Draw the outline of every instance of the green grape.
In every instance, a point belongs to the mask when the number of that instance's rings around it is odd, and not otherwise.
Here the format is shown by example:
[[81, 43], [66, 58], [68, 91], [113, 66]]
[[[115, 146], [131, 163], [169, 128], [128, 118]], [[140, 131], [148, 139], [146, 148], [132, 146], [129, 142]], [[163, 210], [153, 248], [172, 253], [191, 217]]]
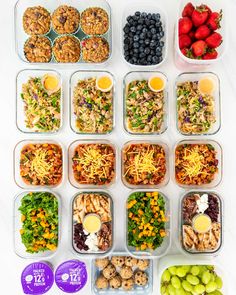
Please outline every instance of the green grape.
[[192, 295], [192, 293], [187, 291], [185, 291], [185, 295]]
[[205, 290], [205, 286], [201, 284], [197, 285], [194, 287], [194, 292], [197, 294], [204, 294]]
[[222, 280], [218, 275], [215, 279], [215, 281], [217, 285], [217, 289], [221, 289], [223, 286], [223, 281]]
[[167, 290], [169, 294], [170, 295], [176, 295], [175, 288], [170, 284], [169, 286], [168, 284]]
[[187, 281], [185, 279], [182, 283], [182, 285], [184, 289], [185, 290], [189, 292], [191, 292], [193, 289], [192, 285]]
[[216, 275], [213, 273], [211, 273], [211, 277], [210, 281], [215, 281], [216, 279]]
[[162, 276], [161, 281], [164, 282], [169, 282], [171, 278], [171, 275], [169, 271], [168, 270], [167, 268], [163, 273]]
[[207, 293], [207, 295], [223, 295], [223, 293], [218, 290], [216, 290], [210, 293]]
[[196, 277], [192, 275], [188, 274], [190, 275], [187, 275], [186, 279], [191, 285], [195, 285], [194, 286], [199, 284], [199, 280], [198, 277]]
[[209, 293], [215, 291], [217, 289], [217, 285], [216, 282], [211, 282], [213, 281], [209, 282], [206, 286], [206, 292]]
[[176, 295], [185, 295], [186, 294], [184, 289], [181, 287], [178, 289], [176, 289]]
[[161, 289], [161, 295], [168, 295], [167, 287], [166, 286], [162, 286]]
[[174, 266], [170, 267], [169, 266], [168, 271], [169, 271], [171, 275], [176, 275], [176, 270], [178, 269]]
[[193, 274], [191, 275], [198, 276], [199, 272], [200, 274], [200, 268], [198, 266], [194, 266], [192, 267], [190, 272]]
[[185, 265], [181, 267], [186, 271], [184, 272], [188, 273], [189, 272], [191, 267], [189, 266], [191, 265]]
[[186, 272], [184, 268], [182, 267], [178, 267], [176, 273], [177, 276], [181, 278], [185, 277], [186, 276]]
[[202, 275], [202, 281], [205, 285], [208, 284], [211, 280], [211, 273], [209, 271], [205, 271]]
[[199, 266], [200, 271], [199, 276], [201, 277], [204, 272], [208, 270], [206, 266], [202, 265], [203, 266]]
[[206, 265], [207, 269], [213, 271], [214, 270], [214, 266], [212, 265], [207, 265], [207, 267]]
[[171, 278], [171, 282], [172, 286], [176, 289], [179, 289], [181, 287], [181, 283], [180, 279], [176, 276], [174, 276]]

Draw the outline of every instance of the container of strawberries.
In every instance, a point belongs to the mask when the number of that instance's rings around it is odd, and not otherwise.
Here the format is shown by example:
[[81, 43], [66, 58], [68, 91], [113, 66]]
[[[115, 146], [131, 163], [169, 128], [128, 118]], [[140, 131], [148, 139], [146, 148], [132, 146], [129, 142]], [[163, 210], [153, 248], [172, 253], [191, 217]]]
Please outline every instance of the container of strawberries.
[[187, 0], [182, 0], [180, 7], [176, 26], [175, 51], [175, 59], [176, 65], [180, 67], [187, 66], [198, 68], [212, 64], [220, 60], [225, 52], [226, 44], [225, 10], [224, 4], [223, 0], [218, 1], [212, 0], [198, 0], [190, 2]]

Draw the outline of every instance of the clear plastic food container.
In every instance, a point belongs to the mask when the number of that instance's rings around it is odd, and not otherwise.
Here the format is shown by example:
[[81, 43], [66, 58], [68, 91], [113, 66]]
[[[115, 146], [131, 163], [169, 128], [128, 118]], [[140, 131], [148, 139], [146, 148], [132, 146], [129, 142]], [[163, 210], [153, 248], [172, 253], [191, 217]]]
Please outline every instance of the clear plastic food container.
[[[220, 183], [222, 179], [223, 162], [222, 148], [220, 144], [213, 140], [200, 140], [194, 139], [192, 140], [184, 140], [180, 141], [176, 144], [174, 150], [174, 154], [173, 173], [176, 184], [180, 186], [181, 187], [190, 189], [190, 188], [194, 189], [207, 188], [213, 188], [220, 184]], [[176, 149], [180, 146], [189, 145], [209, 145], [213, 147], [216, 152], [215, 159], [217, 163], [217, 167], [218, 169], [214, 174], [214, 176], [212, 180], [211, 180], [207, 183], [199, 183], [198, 185], [193, 183], [185, 184], [181, 183], [177, 180], [176, 173]], [[191, 163], [190, 162], [192, 168], [193, 167], [194, 161], [193, 159], [189, 159]], [[200, 158], [197, 160], [200, 160], [201, 156]]]
[[[215, 255], [219, 253], [223, 245], [223, 202], [220, 196], [214, 192], [208, 191], [192, 191], [183, 195], [180, 200], [179, 213], [179, 222], [180, 244], [181, 248], [185, 254]], [[196, 218], [203, 218], [210, 218], [210, 228], [199, 232], [199, 229], [195, 229]]]
[[[114, 127], [114, 107], [115, 87], [115, 80], [113, 74], [107, 71], [86, 71], [83, 70], [73, 73], [70, 79], [70, 126], [72, 130], [76, 133], [81, 134], [106, 134], [111, 133]], [[111, 105], [112, 120], [111, 125], [108, 131], [106, 132], [81, 132], [77, 126], [76, 122], [78, 118], [75, 114], [74, 106], [73, 102], [74, 98], [74, 93], [75, 87], [76, 87], [79, 80], [83, 80], [91, 78], [97, 78], [104, 77], [102, 76], [109, 77], [113, 83], [112, 90], [112, 95], [110, 103]]]
[[[125, 143], [122, 149], [121, 154], [121, 177], [124, 185], [128, 187], [128, 188], [135, 189], [133, 188], [139, 189], [143, 188], [144, 189], [155, 188], [159, 188], [165, 186], [166, 186], [169, 181], [170, 176], [169, 173], [169, 150], [167, 144], [164, 143], [160, 141], [145, 140], [138, 140], [134, 141], [129, 141]], [[162, 176], [162, 179], [158, 180], [158, 183], [152, 184], [147, 183], [147, 184], [142, 183], [138, 184], [133, 184], [127, 181], [126, 177], [127, 171], [125, 173], [125, 161], [124, 157], [125, 153], [126, 150], [130, 149], [131, 146], [140, 145], [144, 145], [152, 145], [163, 148], [164, 154], [165, 164], [161, 165], [166, 168], [165, 169], [164, 176]], [[146, 178], [141, 182], [146, 182], [150, 178]], [[157, 177], [160, 178], [160, 176]]]
[[[125, 8], [123, 12], [122, 20], [121, 35], [121, 50], [124, 61], [131, 67], [138, 69], [142, 68], [149, 69], [154, 69], [158, 67], [165, 62], [166, 58], [167, 58], [168, 42], [168, 21], [166, 13], [164, 12], [156, 2], [157, 1], [150, 0], [146, 0], [145, 3], [141, 1], [134, 1], [133, 3], [129, 3]], [[124, 42], [124, 34], [123, 29], [126, 23], [126, 19], [129, 15], [133, 15], [137, 11], [149, 13], [159, 13], [161, 17], [161, 21], [163, 26], [163, 29], [165, 34], [162, 40], [164, 41], [163, 53], [162, 55], [163, 59], [159, 64], [151, 65], [135, 65], [128, 62], [126, 60], [124, 56], [124, 50], [123, 46]]]
[[[61, 128], [63, 123], [63, 88], [61, 74], [54, 70], [45, 70], [35, 69], [30, 70], [26, 69], [19, 72], [16, 78], [16, 86], [17, 90], [16, 95], [16, 123], [18, 130], [25, 133], [40, 134], [49, 134], [58, 132]], [[28, 82], [30, 78], [37, 78], [35, 77], [43, 78], [46, 74], [52, 75], [57, 77], [60, 84], [61, 92], [60, 90], [61, 95], [60, 100], [60, 126], [56, 129], [53, 131], [35, 131], [30, 128], [27, 127], [25, 122], [26, 118], [25, 113], [25, 104], [21, 96], [22, 94], [22, 86]]]
[[[101, 140], [95, 139], [97, 140], [79, 140], [75, 141], [69, 146], [68, 153], [68, 174], [69, 180], [71, 184], [72, 185], [77, 188], [90, 188], [88, 189], [95, 188], [105, 188], [110, 186], [115, 183], [116, 179], [116, 167], [117, 163], [116, 156], [117, 158], [116, 151], [116, 147], [110, 141], [106, 140]], [[106, 180], [103, 181], [103, 178], [100, 178], [100, 182], [104, 182], [100, 184], [95, 184], [95, 180], [92, 182], [84, 183], [86, 182], [85, 180], [81, 180], [80, 182], [76, 179], [75, 174], [73, 169], [73, 159], [76, 149], [81, 145], [94, 145], [95, 147], [98, 145], [102, 145], [108, 148], [111, 148], [114, 155], [114, 157], [113, 161], [109, 159], [109, 160], [112, 164], [110, 168], [110, 169], [114, 171], [110, 171], [111, 173], [109, 181], [107, 179], [108, 175], [106, 175]], [[92, 161], [90, 158], [90, 167], [92, 162], [97, 159], [97, 154], [96, 157], [93, 154], [92, 158]], [[75, 166], [77, 162], [74, 162]], [[96, 173], [96, 177], [98, 177], [97, 175]]]
[[[42, 139], [40, 140], [32, 139], [30, 140], [25, 140], [21, 141], [15, 146], [14, 153], [14, 178], [16, 183], [19, 187], [27, 189], [46, 188], [52, 188], [60, 186], [64, 181], [65, 169], [65, 160], [64, 149], [62, 145], [58, 142], [53, 140]], [[52, 184], [38, 185], [30, 184], [24, 181], [21, 175], [21, 170], [20, 166], [21, 160], [21, 153], [24, 148], [25, 147], [32, 144], [32, 145], [41, 144], [39, 145], [48, 144], [52, 144], [60, 147], [62, 155], [61, 176], [62, 177], [58, 177], [58, 181], [54, 184]], [[42, 160], [43, 162], [43, 159], [39, 160], [41, 161]], [[42, 165], [42, 163], [38, 166]], [[46, 154], [45, 157], [47, 156]], [[51, 174], [50, 172], [49, 175]]]
[[[38, 259], [47, 258], [51, 257], [56, 254], [59, 247], [60, 247], [61, 233], [61, 202], [60, 198], [55, 192], [51, 192], [47, 190], [35, 190], [33, 191], [25, 191], [19, 194], [15, 197], [14, 204], [14, 248], [17, 255], [23, 258], [30, 259]], [[26, 251], [26, 248], [22, 242], [21, 236], [22, 222], [22, 215], [19, 210], [20, 205], [21, 207], [21, 202], [24, 197], [31, 193], [49, 193], [56, 198], [58, 205], [58, 244], [56, 249], [54, 250], [49, 250], [42, 252], [35, 253], [31, 253]]]
[[[89, 0], [85, 2], [79, 2], [75, 0], [69, 0], [62, 4], [59, 0], [50, 2], [46, 0], [41, 0], [35, 1], [31, 0], [26, 2], [21, 0], [18, 0], [15, 6], [15, 37], [16, 51], [20, 59], [25, 62], [29, 63], [26, 58], [24, 54], [24, 45], [29, 36], [24, 31], [22, 22], [23, 16], [25, 11], [28, 7], [41, 6], [45, 8], [49, 11], [51, 15], [59, 6], [65, 4], [71, 6], [75, 8], [79, 11], [80, 15], [86, 9], [92, 7], [99, 7], [103, 9], [108, 13], [109, 21], [109, 28], [107, 32], [101, 36], [107, 40], [109, 44], [109, 56], [107, 60], [103, 62], [99, 63], [90, 63], [86, 62], [81, 59], [75, 64], [89, 64], [93, 65], [105, 64], [111, 58], [112, 50], [112, 25], [111, 8], [109, 4], [106, 0]], [[85, 38], [91, 36], [84, 34], [79, 24], [78, 30], [71, 35], [73, 35], [81, 40]], [[50, 39], [52, 43], [58, 36], [62, 36], [55, 33], [56, 32], [52, 29], [45, 35]], [[58, 64], [53, 56], [49, 63]], [[66, 65], [66, 62], [61, 64]], [[67, 63], [70, 65], [74, 63]]]
[[[128, 203], [132, 202], [132, 200], [128, 201], [129, 198], [137, 193], [141, 193], [152, 194], [156, 192], [157, 192], [157, 191], [138, 190], [140, 191], [135, 191], [129, 195], [126, 204], [126, 247], [128, 252], [132, 255], [136, 257], [149, 258], [158, 258], [164, 256], [168, 251], [171, 245], [171, 204], [169, 198], [161, 192], [158, 192], [158, 196], [162, 197], [164, 201], [164, 206], [165, 210], [162, 214], [159, 209], [158, 215], [156, 218], [155, 214], [153, 219], [158, 218], [163, 214], [165, 222], [165, 226], [164, 230], [165, 234], [162, 243], [155, 250], [151, 250], [153, 249], [147, 247], [145, 250], [137, 249], [133, 246], [130, 246], [128, 241], [129, 239], [128, 235], [129, 233], [129, 229], [128, 222], [130, 218], [128, 210], [130, 205]], [[140, 216], [146, 213], [141, 213], [145, 209], [141, 208], [139, 212]], [[146, 197], [150, 198], [150, 195]], [[157, 207], [161, 207], [161, 204], [160, 206]], [[144, 230], [146, 230], [145, 227]], [[155, 226], [154, 224], [153, 227]]]
[[226, 274], [221, 266], [217, 263], [211, 259], [205, 259], [197, 257], [193, 258], [190, 258], [183, 255], [168, 255], [168, 256], [161, 258], [158, 262], [158, 292], [159, 294], [163, 294], [161, 291], [161, 279], [162, 275], [167, 268], [175, 266], [180, 266], [184, 265], [189, 266], [201, 266], [205, 265], [210, 266], [208, 265], [214, 266], [215, 271], [218, 276], [220, 276], [223, 282], [223, 287], [220, 291], [225, 295], [229, 294], [228, 291]]
[[[123, 122], [125, 131], [133, 135], [158, 135], [163, 133], [167, 130], [168, 126], [167, 119], [168, 121], [168, 81], [166, 75], [161, 72], [153, 71], [132, 71], [127, 74], [124, 78], [123, 83], [123, 108], [124, 106], [123, 113]], [[127, 120], [127, 114], [126, 116], [127, 108], [127, 99], [128, 87], [131, 82], [136, 81], [148, 80], [153, 77], [155, 77], [156, 76], [162, 78], [165, 83], [165, 85], [163, 91], [163, 121], [160, 127], [159, 131], [150, 132], [146, 131], [142, 132], [135, 132], [129, 128]]]
[[[107, 288], [99, 289], [96, 285], [97, 280], [102, 271], [102, 268], [100, 268], [96, 265], [96, 261], [95, 258], [92, 262], [91, 270], [92, 274], [91, 276], [93, 279], [91, 285], [91, 289], [94, 295], [95, 294], [106, 294], [110, 295], [115, 294], [125, 294], [130, 293], [128, 294], [134, 295], [139, 294], [137, 295], [151, 294], [153, 290], [153, 263], [151, 259], [149, 261], [149, 265], [144, 271], [148, 277], [148, 281], [146, 285], [144, 286], [139, 286], [136, 284], [128, 290], [123, 290], [122, 286], [117, 288], [112, 288], [108, 286]], [[111, 263], [112, 256], [113, 257], [118, 256], [124, 259], [129, 257], [127, 252], [115, 251], [111, 255], [104, 257], [103, 261], [100, 260], [101, 264], [105, 263], [106, 265], [106, 259], [108, 258]], [[136, 265], [132, 267], [132, 270], [135, 274], [139, 268]], [[117, 265], [116, 270], [118, 273], [121, 269], [120, 265], [118, 267]], [[136, 259], [130, 256], [131, 259], [136, 260], [138, 259]], [[140, 263], [142, 262], [140, 259]]]
[[225, 2], [221, 1], [207, 0], [203, 1], [199, 0], [195, 0], [191, 2], [194, 6], [198, 6], [204, 4], [208, 6], [213, 11], [219, 11], [222, 9], [223, 16], [221, 22], [221, 27], [217, 31], [222, 35], [223, 39], [223, 43], [217, 48], [218, 54], [217, 59], [208, 60], [194, 59], [189, 58], [183, 55], [179, 47], [178, 29], [178, 22], [181, 16], [184, 6], [190, 1], [186, 0], [181, 0], [180, 3], [178, 12], [177, 17], [175, 29], [175, 51], [174, 56], [177, 67], [187, 69], [201, 69], [213, 64], [217, 62], [222, 59], [222, 58], [225, 53], [227, 46], [227, 40], [228, 36], [227, 36], [226, 13], [226, 7]]
[[[175, 83], [176, 108], [176, 125], [177, 129], [181, 134], [186, 136], [199, 135], [212, 135], [216, 134], [219, 130], [221, 126], [221, 103], [220, 82], [219, 77], [215, 74], [211, 72], [193, 72], [191, 73], [183, 73], [178, 76]], [[177, 93], [178, 85], [187, 82], [195, 82], [200, 80], [201, 79], [205, 79], [203, 78], [209, 79], [214, 82], [214, 87], [213, 91], [211, 95], [213, 98], [213, 114], [215, 118], [215, 123], [212, 123], [212, 124], [208, 131], [204, 131], [198, 133], [194, 131], [190, 133], [191, 132], [185, 132], [181, 130], [180, 120], [178, 112], [178, 102], [177, 97], [178, 99]], [[198, 98], [200, 99], [203, 97], [201, 96]]]
[[[99, 191], [95, 190], [91, 191], [87, 190], [76, 194], [72, 199], [71, 206], [71, 244], [73, 252], [86, 258], [106, 255], [112, 251], [114, 240], [114, 220], [113, 201], [111, 195], [104, 191]], [[77, 236], [77, 244], [75, 239]], [[81, 248], [79, 250], [78, 244]]]

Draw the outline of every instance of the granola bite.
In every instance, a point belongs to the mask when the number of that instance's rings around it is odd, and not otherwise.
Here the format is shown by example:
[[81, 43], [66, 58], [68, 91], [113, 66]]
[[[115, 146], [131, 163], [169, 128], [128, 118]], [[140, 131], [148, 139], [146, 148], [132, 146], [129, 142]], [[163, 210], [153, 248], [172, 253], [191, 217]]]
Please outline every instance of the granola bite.
[[109, 18], [107, 13], [104, 9], [97, 7], [92, 7], [83, 11], [81, 17], [81, 28], [85, 34], [90, 35], [100, 35], [104, 34], [108, 31], [109, 27]]
[[76, 37], [65, 35], [67, 36], [62, 36], [55, 39], [55, 41], [53, 45], [53, 53], [55, 58], [57, 62], [62, 63], [74, 63], [79, 61], [80, 57], [80, 42]]
[[50, 30], [51, 26], [51, 17], [49, 12], [43, 7], [39, 6], [34, 6], [36, 7], [30, 7], [25, 10], [23, 17], [23, 27], [26, 34], [31, 35], [43, 35], [47, 34]]
[[65, 5], [61, 5], [53, 12], [52, 19], [52, 24], [54, 31], [58, 34], [70, 34], [76, 32], [79, 26], [80, 22], [80, 14], [76, 8], [69, 6]]
[[49, 38], [42, 36], [33, 36], [29, 38], [28, 38], [24, 46], [24, 54], [26, 58], [29, 62], [36, 63], [46, 63], [50, 62], [52, 56], [52, 52], [51, 43], [49, 39]]
[[106, 39], [102, 37], [89, 37], [82, 41], [82, 56], [84, 61], [89, 62], [95, 63], [99, 63], [103, 62], [109, 58], [109, 45]]

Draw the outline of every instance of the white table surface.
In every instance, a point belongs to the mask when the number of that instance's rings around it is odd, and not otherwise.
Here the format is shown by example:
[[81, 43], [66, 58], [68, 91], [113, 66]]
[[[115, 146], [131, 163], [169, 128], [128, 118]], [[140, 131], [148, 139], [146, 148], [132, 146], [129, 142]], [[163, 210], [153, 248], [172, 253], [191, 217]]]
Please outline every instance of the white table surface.
[[[15, 123], [15, 78], [18, 71], [25, 68], [36, 68], [31, 65], [27, 65], [19, 61], [14, 48], [13, 11], [15, 0], [2, 0], [1, 4], [0, 31], [1, 35], [0, 50], [0, 82], [1, 86], [0, 99], [0, 129], [1, 133], [0, 144], [0, 180], [1, 186], [0, 201], [0, 270], [1, 294], [14, 295], [22, 294], [20, 282], [21, 271], [30, 262], [16, 256], [13, 249], [13, 229], [12, 225], [13, 209], [13, 201], [16, 194], [22, 191], [14, 182], [13, 175], [13, 149], [16, 143], [21, 140], [36, 137], [22, 134], [17, 129]], [[223, 249], [220, 254], [215, 260], [223, 266], [228, 282], [229, 295], [234, 295], [236, 288], [236, 274], [235, 270], [236, 264], [236, 195], [235, 191], [236, 171], [236, 155], [235, 151], [236, 139], [236, 82], [236, 19], [235, 15], [236, 7], [236, 0], [225, 0], [228, 6], [229, 38], [229, 48], [223, 61], [209, 69], [220, 75], [221, 83], [222, 105], [222, 127], [219, 133], [211, 138], [220, 142], [223, 146], [224, 156], [223, 182], [215, 190], [220, 193], [223, 198], [225, 206], [224, 241]], [[122, 8], [127, 4], [128, 0], [109, 0], [113, 11], [114, 41], [114, 51], [113, 58], [107, 69], [114, 73], [117, 83], [116, 109], [121, 109], [122, 103], [122, 78], [130, 69], [122, 60], [120, 50], [120, 31]], [[77, 190], [72, 188], [67, 181], [59, 192], [63, 201], [63, 220], [62, 243], [61, 249], [50, 262], [56, 267], [60, 262], [76, 257], [70, 252], [68, 235], [69, 219], [69, 204], [72, 196]], [[112, 190], [115, 209], [115, 239], [116, 249], [122, 249], [124, 244], [124, 206], [129, 190], [122, 186], [120, 179]], [[176, 68], [173, 62], [173, 28], [178, 1], [170, 0], [158, 1], [169, 16], [169, 38], [168, 59], [160, 68], [169, 78], [171, 85], [173, 85], [174, 79], [181, 71]], [[64, 69], [60, 66], [59, 70], [63, 74], [65, 90], [65, 123], [62, 131], [53, 137], [61, 141], [66, 147], [74, 140], [79, 138], [70, 129], [68, 122], [68, 78], [79, 66]], [[172, 181], [162, 191], [171, 198], [173, 205], [173, 222], [176, 230], [178, 199], [183, 192]], [[175, 114], [172, 110], [170, 118], [170, 125], [168, 130], [160, 139], [168, 143], [172, 150], [175, 141], [181, 139], [176, 130], [173, 119]], [[121, 148], [122, 143], [133, 138], [125, 134], [122, 128], [121, 112], [116, 112], [116, 128], [123, 140], [119, 140], [114, 134], [109, 138]], [[157, 265], [158, 261], [154, 261], [154, 294], [158, 294], [157, 287]], [[170, 253], [180, 253], [174, 236], [172, 239], [172, 248]], [[90, 295], [90, 276], [87, 286], [79, 294]], [[61, 294], [55, 286], [48, 294]], [[169, 100], [173, 108], [174, 101], [173, 96], [170, 92]], [[90, 264], [87, 260], [87, 266], [90, 273]], [[50, 68], [49, 65], [43, 68]]]

